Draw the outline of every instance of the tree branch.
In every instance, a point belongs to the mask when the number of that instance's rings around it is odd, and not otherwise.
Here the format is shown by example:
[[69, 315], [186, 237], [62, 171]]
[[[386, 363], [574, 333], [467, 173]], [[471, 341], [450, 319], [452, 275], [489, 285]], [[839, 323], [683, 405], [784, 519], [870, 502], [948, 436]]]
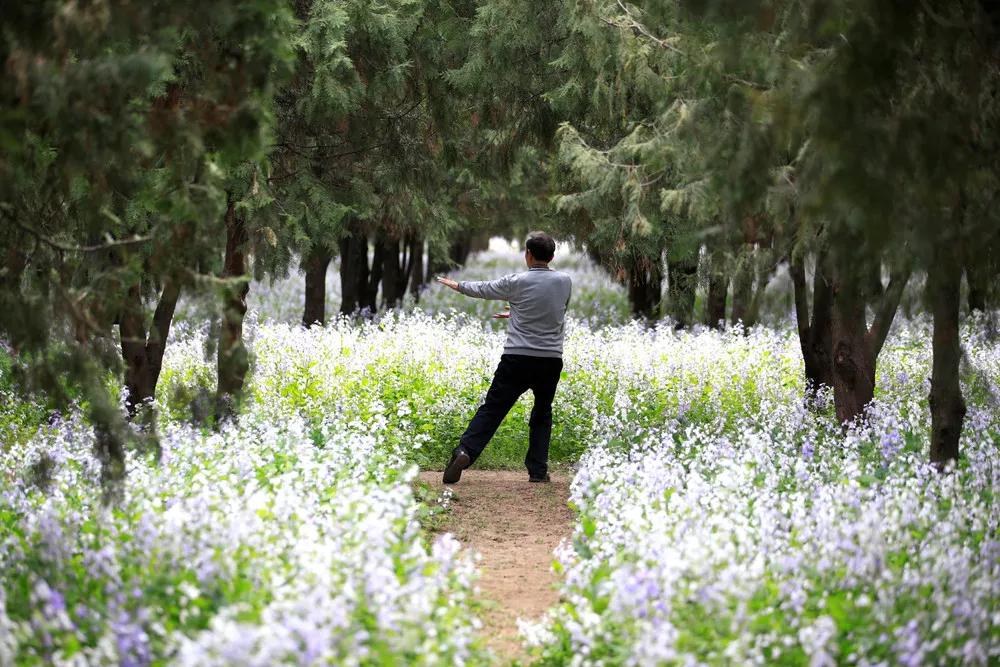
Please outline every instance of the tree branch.
[[873, 355], [877, 357], [881, 350], [887, 337], [889, 328], [894, 317], [906, 285], [911, 274], [911, 268], [906, 268], [894, 270], [889, 283], [877, 305], [875, 317], [872, 325], [867, 334]]
[[47, 245], [56, 250], [64, 252], [86, 253], [102, 251], [118, 247], [143, 243], [151, 241], [152, 237], [147, 236], [111, 241], [99, 245], [85, 246], [70, 246], [64, 245], [50, 239], [34, 229], [25, 225], [8, 214], [8, 218], [18, 227], [24, 231], [30, 234], [38, 241]]

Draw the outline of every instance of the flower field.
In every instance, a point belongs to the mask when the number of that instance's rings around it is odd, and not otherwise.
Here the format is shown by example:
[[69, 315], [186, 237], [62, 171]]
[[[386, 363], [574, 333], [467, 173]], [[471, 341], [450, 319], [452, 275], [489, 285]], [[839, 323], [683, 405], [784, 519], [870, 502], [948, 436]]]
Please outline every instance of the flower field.
[[[91, 433], [76, 413], [53, 417], [28, 436], [13, 428], [25, 409], [10, 399], [0, 410], [7, 440], [0, 452], [0, 664], [486, 664], [492, 661], [478, 632], [475, 558], [448, 535], [434, 536], [425, 527], [449, 503], [414, 484], [416, 468], [440, 469], [485, 391], [502, 349], [502, 325], [485, 319], [497, 306], [432, 289], [419, 306], [359, 324], [339, 319], [308, 331], [296, 325], [301, 286], [287, 280], [258, 290], [247, 332], [252, 367], [241, 420], [216, 432], [203, 424], [201, 407], [215, 382], [215, 362], [204, 354], [207, 331], [188, 318], [174, 329], [158, 390], [162, 459], [134, 452], [122, 501], [103, 506]], [[573, 257], [574, 305], [567, 335], [564, 376], [555, 400], [552, 458], [571, 467], [576, 524], [553, 559], [562, 579], [562, 601], [541, 619], [524, 619], [523, 634], [540, 665], [771, 664], [986, 664], [1000, 660], [1000, 425], [994, 400], [1000, 390], [1000, 349], [969, 322], [963, 333], [968, 362], [964, 387], [969, 407], [961, 462], [952, 475], [939, 475], [926, 466], [930, 330], [924, 320], [898, 321], [879, 360], [876, 400], [869, 422], [842, 433], [826, 393], [807, 405], [797, 336], [789, 329], [674, 332], [667, 323], [652, 329], [628, 322], [624, 297], [599, 271]], [[516, 406], [479, 462], [483, 467], [521, 469], [531, 395]], [[518, 270], [518, 257], [498, 249], [466, 269], [472, 280]]]

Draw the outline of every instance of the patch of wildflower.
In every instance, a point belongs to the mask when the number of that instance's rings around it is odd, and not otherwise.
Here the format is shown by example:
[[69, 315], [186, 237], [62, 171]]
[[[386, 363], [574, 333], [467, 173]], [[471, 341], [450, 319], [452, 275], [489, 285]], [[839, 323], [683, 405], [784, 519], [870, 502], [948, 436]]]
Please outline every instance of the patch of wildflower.
[[685, 422], [674, 415], [624, 449], [617, 443], [596, 444], [582, 458], [570, 499], [579, 512], [579, 522], [558, 553], [557, 569], [564, 574], [563, 602], [538, 625], [525, 625], [523, 635], [544, 664], [610, 665], [711, 664], [867, 665], [890, 664], [995, 664], [1000, 658], [1000, 425], [995, 406], [969, 389], [974, 377], [991, 389], [1000, 377], [996, 345], [980, 338], [975, 325], [965, 329], [963, 341], [973, 372], [965, 378], [970, 407], [962, 440], [963, 458], [951, 474], [941, 475], [927, 464], [929, 414], [926, 406], [928, 326], [919, 319], [899, 326], [880, 360], [879, 396], [866, 421], [843, 432], [828, 413], [811, 411], [801, 400], [773, 401], [767, 389], [747, 398], [755, 404], [733, 420]]
[[[285, 663], [382, 664], [387, 656], [404, 656], [408, 664], [476, 664], [480, 655], [472, 595], [476, 566], [450, 535], [427, 544], [418, 521], [420, 506], [410, 490], [415, 473], [386, 447], [378, 429], [361, 432], [330, 421], [315, 427], [293, 417], [269, 424], [246, 420], [207, 437], [185, 425], [167, 424], [161, 434], [163, 453], [158, 466], [131, 457], [123, 501], [114, 507], [102, 506], [91, 432], [77, 417], [68, 417], [25, 444], [0, 453], [0, 659], [1, 664], [149, 664], [166, 660], [181, 665], [266, 665]], [[26, 468], [44, 453], [56, 466], [47, 492], [21, 483]]]

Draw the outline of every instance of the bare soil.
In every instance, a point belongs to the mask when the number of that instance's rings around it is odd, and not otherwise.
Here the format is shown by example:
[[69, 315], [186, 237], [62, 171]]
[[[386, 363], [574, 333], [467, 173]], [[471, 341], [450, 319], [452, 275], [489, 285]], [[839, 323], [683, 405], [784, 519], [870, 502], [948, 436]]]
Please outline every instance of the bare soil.
[[501, 658], [510, 661], [526, 659], [516, 627], [516, 619], [536, 620], [559, 599], [555, 587], [559, 577], [552, 572], [553, 551], [570, 532], [573, 515], [567, 504], [570, 480], [565, 474], [553, 473], [551, 483], [528, 483], [526, 472], [472, 470], [464, 470], [460, 483], [443, 486], [440, 472], [424, 471], [420, 478], [437, 490], [451, 488], [454, 494], [449, 511], [443, 521], [441, 531], [453, 533], [465, 547], [481, 554], [479, 587], [485, 610], [482, 631], [489, 647]]

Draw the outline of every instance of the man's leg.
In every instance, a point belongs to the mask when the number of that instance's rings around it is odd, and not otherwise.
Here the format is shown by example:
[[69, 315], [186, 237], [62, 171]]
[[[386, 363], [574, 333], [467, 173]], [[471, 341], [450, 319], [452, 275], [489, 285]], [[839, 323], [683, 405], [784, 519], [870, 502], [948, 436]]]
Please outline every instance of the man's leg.
[[521, 365], [509, 355], [503, 355], [495, 373], [483, 405], [480, 406], [460, 440], [460, 444], [468, 453], [473, 464], [479, 457], [505, 417], [518, 399], [528, 388]]
[[526, 455], [525, 462], [530, 478], [542, 480], [547, 477], [548, 457], [552, 425], [552, 404], [562, 368], [562, 360], [557, 358], [539, 358], [538, 369], [531, 386], [534, 396], [534, 403], [529, 422], [529, 447]]

